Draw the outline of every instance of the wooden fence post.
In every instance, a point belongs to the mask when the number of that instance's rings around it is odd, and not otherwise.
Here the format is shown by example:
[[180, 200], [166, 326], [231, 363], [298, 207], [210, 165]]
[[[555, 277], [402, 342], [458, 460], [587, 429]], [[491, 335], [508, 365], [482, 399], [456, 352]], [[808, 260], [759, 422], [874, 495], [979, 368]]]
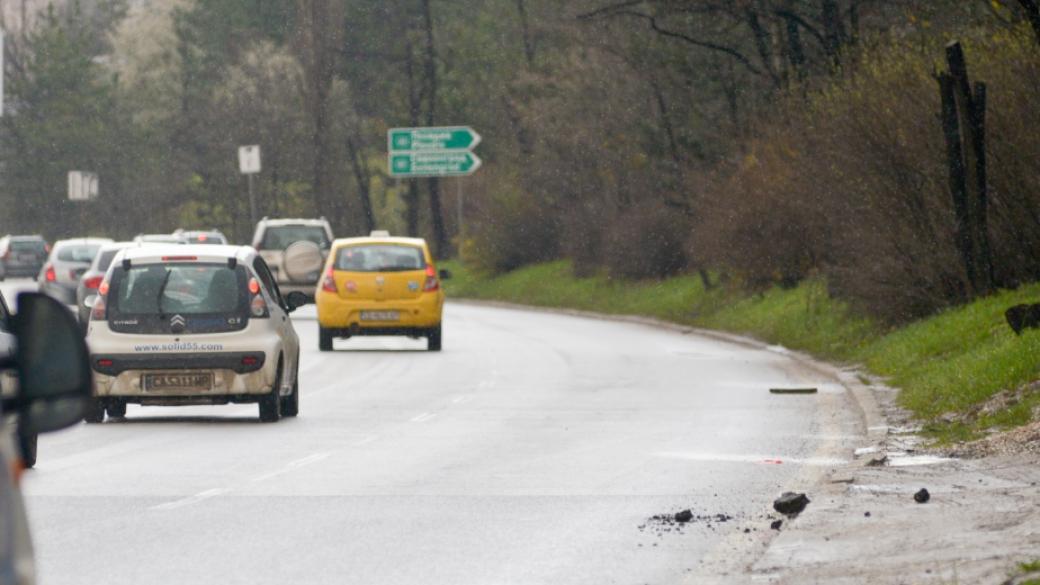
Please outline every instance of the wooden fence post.
[[950, 72], [939, 75], [939, 80], [942, 97], [942, 123], [947, 145], [951, 195], [957, 220], [956, 238], [973, 296], [989, 294], [994, 286], [994, 274], [988, 234], [988, 197], [985, 129], [986, 87], [984, 83], [976, 83], [973, 89], [969, 79], [964, 53], [960, 43], [955, 41], [946, 46], [946, 56]]

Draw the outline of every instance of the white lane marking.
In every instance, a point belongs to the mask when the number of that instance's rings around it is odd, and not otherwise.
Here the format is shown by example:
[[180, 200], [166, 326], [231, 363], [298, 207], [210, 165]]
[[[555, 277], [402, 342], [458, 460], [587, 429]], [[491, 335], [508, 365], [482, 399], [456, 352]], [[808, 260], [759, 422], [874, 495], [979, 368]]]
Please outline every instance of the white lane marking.
[[461, 395], [454, 398], [452, 402], [456, 404], [462, 404], [471, 401], [473, 397], [465, 395]]
[[327, 453], [316, 453], [298, 460], [293, 461], [287, 464], [281, 469], [258, 476], [250, 480], [254, 483], [267, 480], [290, 472], [301, 467], [315, 463], [327, 458], [332, 454]]
[[152, 510], [170, 510], [194, 504], [210, 498], [218, 496], [228, 492], [230, 490], [223, 488], [216, 488], [204, 491], [192, 496], [169, 502], [151, 507]]
[[368, 444], [377, 440], [378, 436], [372, 435], [353, 443], [353, 446], [362, 446]]
[[707, 453], [681, 452], [661, 452], [654, 455], [658, 457], [696, 461], [769, 464], [791, 464], [815, 466], [834, 466], [848, 463], [848, 461], [836, 458], [814, 457], [805, 458], [787, 457], [775, 455], [733, 454]]
[[434, 413], [427, 412], [419, 415], [410, 419], [410, 422], [423, 422], [431, 419], [437, 415]]

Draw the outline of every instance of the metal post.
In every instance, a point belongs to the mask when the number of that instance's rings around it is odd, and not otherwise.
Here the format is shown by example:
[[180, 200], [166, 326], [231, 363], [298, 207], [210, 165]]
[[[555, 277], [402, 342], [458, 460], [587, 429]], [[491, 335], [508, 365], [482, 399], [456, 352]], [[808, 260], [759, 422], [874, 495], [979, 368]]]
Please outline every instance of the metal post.
[[253, 173], [247, 174], [249, 199], [250, 215], [251, 225], [255, 226], [257, 222], [257, 216], [256, 205], [253, 187]]
[[463, 197], [462, 184], [463, 180], [461, 176], [456, 178], [457, 191], [457, 195], [456, 199], [457, 203], [457, 226], [459, 242], [458, 246], [460, 250], [463, 244], [464, 234], [463, 211]]

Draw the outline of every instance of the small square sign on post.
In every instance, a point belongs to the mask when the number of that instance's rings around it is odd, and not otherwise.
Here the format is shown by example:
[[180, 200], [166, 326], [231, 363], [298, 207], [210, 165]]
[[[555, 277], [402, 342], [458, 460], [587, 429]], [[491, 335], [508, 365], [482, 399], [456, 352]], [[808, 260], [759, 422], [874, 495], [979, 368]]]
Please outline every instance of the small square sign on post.
[[96, 199], [98, 195], [98, 176], [96, 173], [79, 171], [70, 171], [68, 174], [68, 199], [71, 201], [88, 201]]
[[238, 150], [240, 171], [241, 174], [255, 174], [261, 172], [260, 145], [250, 145], [248, 146], [240, 146]]

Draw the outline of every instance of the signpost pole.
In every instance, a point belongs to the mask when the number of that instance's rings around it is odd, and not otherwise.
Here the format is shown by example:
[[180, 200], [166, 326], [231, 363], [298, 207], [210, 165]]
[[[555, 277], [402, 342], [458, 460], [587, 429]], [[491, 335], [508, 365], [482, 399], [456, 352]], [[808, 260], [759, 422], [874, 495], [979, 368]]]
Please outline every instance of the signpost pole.
[[249, 199], [250, 215], [251, 225], [256, 225], [257, 221], [257, 215], [256, 204], [253, 186], [253, 173], [247, 174]]
[[459, 240], [458, 246], [461, 250], [464, 238], [463, 207], [463, 182], [462, 177], [456, 177], [456, 183], [457, 191], [456, 195], [457, 209], [457, 225]]

